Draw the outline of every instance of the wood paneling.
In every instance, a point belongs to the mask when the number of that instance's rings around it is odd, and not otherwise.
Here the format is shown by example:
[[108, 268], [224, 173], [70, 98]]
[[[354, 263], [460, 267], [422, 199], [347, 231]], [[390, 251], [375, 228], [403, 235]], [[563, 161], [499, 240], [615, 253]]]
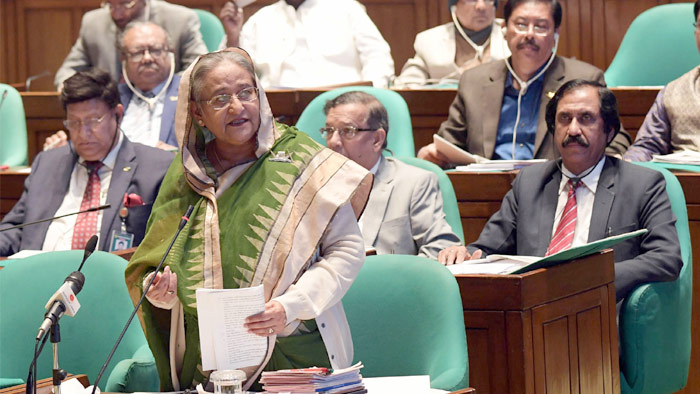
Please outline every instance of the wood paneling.
[[[52, 75], [43, 77], [34, 82], [32, 90], [52, 90], [53, 75], [64, 59], [78, 35], [82, 13], [99, 6], [100, 0], [0, 0], [0, 59], [0, 82], [22, 82], [29, 76], [47, 71]], [[604, 69], [609, 65], [613, 58], [628, 26], [639, 13], [653, 6], [683, 0], [560, 0], [564, 9], [559, 54], [575, 57]], [[450, 21], [445, 0], [360, 0], [391, 47], [397, 74], [407, 59], [413, 56], [412, 44], [416, 34], [420, 31]], [[172, 2], [194, 8], [206, 9], [217, 15], [226, 0], [172, 0]], [[273, 3], [276, 0], [260, 0], [244, 9], [246, 18], [263, 6]], [[500, 1], [498, 15], [502, 16], [504, 1]]]

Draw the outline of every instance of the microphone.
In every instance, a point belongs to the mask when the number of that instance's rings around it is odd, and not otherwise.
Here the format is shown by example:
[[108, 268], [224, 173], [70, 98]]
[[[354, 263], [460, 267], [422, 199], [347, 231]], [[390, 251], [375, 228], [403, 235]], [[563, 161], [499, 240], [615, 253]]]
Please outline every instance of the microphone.
[[46, 304], [45, 308], [47, 312], [36, 337], [37, 341], [41, 339], [50, 328], [54, 324], [62, 317], [64, 313], [72, 317], [78, 312], [80, 305], [75, 295], [79, 293], [82, 289], [85, 281], [85, 277], [80, 271], [86, 259], [94, 252], [98, 239], [97, 235], [93, 235], [89, 240], [86, 245], [83, 259], [78, 270], [71, 273], [65, 280], [63, 284], [53, 295]]
[[[93, 386], [92, 394], [95, 394], [98, 384], [106, 369], [122, 339], [146, 296], [147, 293], [154, 281], [156, 277], [155, 273], [143, 290], [141, 297], [135, 306], [132, 312], [106, 360], [97, 376]], [[161, 269], [169, 253], [180, 233], [187, 223], [194, 209], [193, 205], [189, 205], [186, 212], [182, 217], [177, 230], [173, 238], [161, 260], [155, 270], [156, 274]]]
[[21, 224], [5, 228], [0, 229], [0, 232], [2, 232], [23, 227], [57, 219], [69, 216], [90, 212], [97, 211], [110, 208], [111, 207], [110, 203], [98, 206], [89, 208], [85, 210], [79, 211], [74, 212], [49, 218], [39, 220], [31, 222]]

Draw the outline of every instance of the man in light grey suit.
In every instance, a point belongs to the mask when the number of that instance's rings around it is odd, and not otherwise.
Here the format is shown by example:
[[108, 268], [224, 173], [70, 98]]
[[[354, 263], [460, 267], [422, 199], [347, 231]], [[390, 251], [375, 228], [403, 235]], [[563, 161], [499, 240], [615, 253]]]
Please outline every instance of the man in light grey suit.
[[321, 131], [326, 139], [329, 148], [346, 156], [372, 172], [375, 176], [373, 187], [364, 212], [359, 221], [366, 248], [375, 248], [378, 254], [403, 254], [418, 255], [435, 259], [439, 251], [447, 247], [460, 244], [460, 239], [453, 233], [442, 209], [443, 204], [436, 174], [404, 163], [396, 159], [383, 157], [382, 152], [386, 147], [386, 136], [389, 128], [387, 111], [374, 96], [364, 92], [354, 91], [345, 93], [328, 102], [323, 110], [327, 114], [326, 125]]
[[[72, 144], [41, 153], [35, 158], [21, 198], [0, 224], [0, 229], [106, 204], [112, 205], [103, 211], [71, 216], [22, 228], [0, 232], [0, 256], [6, 256], [22, 250], [63, 250], [76, 248], [75, 229], [85, 221], [96, 220], [89, 234], [99, 234], [98, 250], [109, 250], [113, 240], [113, 232], [121, 234], [119, 240], [132, 236], [133, 246], [138, 245], [143, 238], [151, 207], [166, 171], [174, 157], [173, 153], [131, 142], [118, 129], [123, 113], [116, 84], [105, 71], [93, 69], [77, 73], [66, 81], [61, 99], [67, 114], [65, 125], [70, 133]], [[95, 173], [98, 179], [91, 192], [95, 199], [86, 197]], [[84, 243], [77, 241], [77, 248], [84, 248]]]
[[83, 17], [78, 39], [56, 74], [54, 82], [59, 91], [64, 80], [76, 72], [91, 67], [98, 67], [108, 71], [117, 82], [121, 80], [121, 65], [117, 45], [118, 34], [133, 20], [151, 21], [163, 27], [173, 41], [172, 49], [175, 55], [175, 72], [181, 72], [200, 55], [206, 53], [207, 49], [202, 39], [199, 19], [194, 11], [182, 6], [176, 5], [160, 0], [108, 0], [104, 7], [87, 12]]
[[642, 283], [673, 280], [678, 277], [682, 265], [679, 242], [663, 175], [659, 172], [622, 161], [605, 155], [605, 148], [619, 130], [620, 124], [615, 96], [606, 88], [594, 81], [574, 80], [562, 85], [547, 107], [546, 118], [548, 128], [562, 159], [531, 166], [521, 170], [503, 201], [500, 210], [490, 218], [477, 241], [466, 247], [454, 247], [440, 252], [439, 260], [445, 265], [488, 254], [513, 254], [537, 256], [611, 236], [646, 228], [648, 233], [614, 245], [616, 301], [623, 299], [629, 292]]
[[[449, 110], [449, 117], [441, 126], [438, 134], [463, 149], [489, 159], [528, 159], [537, 158], [552, 159], [558, 156], [553, 147], [544, 120], [544, 112], [547, 104], [557, 89], [568, 80], [579, 78], [604, 82], [603, 72], [594, 66], [575, 60], [556, 56], [562, 13], [561, 5], [555, 0], [509, 0], [504, 7], [505, 26], [505, 39], [511, 52], [510, 58], [485, 64], [463, 72], [457, 94]], [[434, 144], [430, 144], [420, 149], [417, 156], [445, 167], [450, 164], [445, 156], [438, 152]], [[616, 136], [607, 153], [619, 156], [623, 154], [630, 143], [629, 135], [623, 130]]]

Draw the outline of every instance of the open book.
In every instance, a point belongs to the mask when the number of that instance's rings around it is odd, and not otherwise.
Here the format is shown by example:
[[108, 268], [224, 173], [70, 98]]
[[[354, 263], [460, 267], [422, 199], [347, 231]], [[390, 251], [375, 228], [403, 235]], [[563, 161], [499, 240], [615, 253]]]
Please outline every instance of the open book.
[[640, 229], [635, 231], [609, 237], [561, 251], [555, 254], [545, 257], [527, 256], [495, 255], [490, 255], [483, 259], [469, 260], [459, 264], [452, 265], [446, 267], [454, 274], [520, 274], [541, 268], [545, 268], [578, 258], [593, 254], [623, 241], [647, 233], [648, 229]]

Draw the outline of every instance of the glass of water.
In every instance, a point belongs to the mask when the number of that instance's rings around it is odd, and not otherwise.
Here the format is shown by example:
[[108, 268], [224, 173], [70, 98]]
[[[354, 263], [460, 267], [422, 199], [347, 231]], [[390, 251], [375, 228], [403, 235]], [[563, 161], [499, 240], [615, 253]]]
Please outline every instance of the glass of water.
[[210, 380], [214, 386], [214, 394], [239, 394], [243, 393], [242, 389], [242, 385], [246, 378], [245, 372], [238, 370], [219, 370], [211, 373]]

